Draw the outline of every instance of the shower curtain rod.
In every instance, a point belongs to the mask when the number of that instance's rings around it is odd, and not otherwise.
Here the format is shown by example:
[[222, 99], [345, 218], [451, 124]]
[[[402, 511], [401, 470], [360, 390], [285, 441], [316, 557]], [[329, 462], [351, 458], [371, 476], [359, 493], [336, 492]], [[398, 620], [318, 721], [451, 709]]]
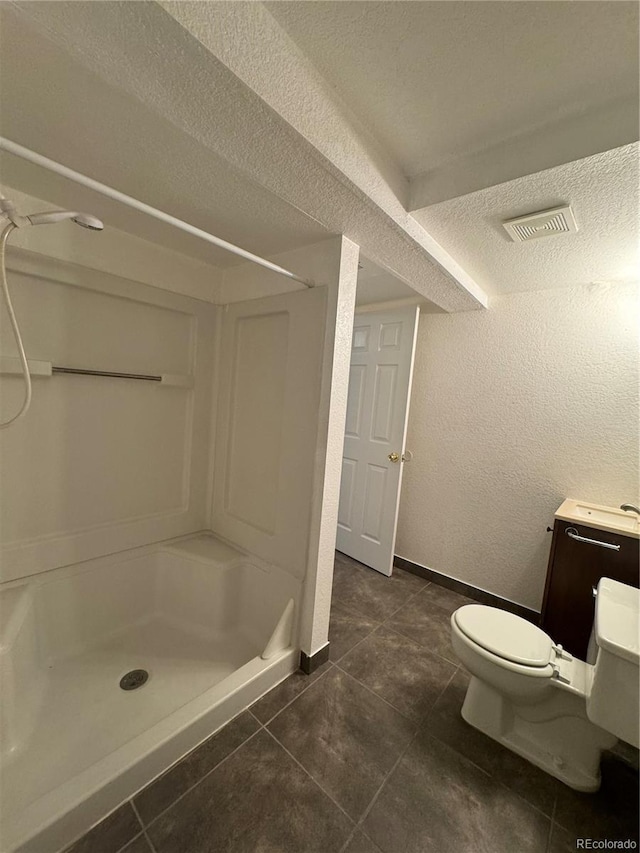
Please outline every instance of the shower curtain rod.
[[303, 278], [284, 268], [177, 218], [69, 168], [12, 141], [0, 135], [0, 149], [76, 182], [112, 199], [153, 217], [185, 232], [215, 245], [274, 272], [301, 283], [310, 288], [315, 286], [313, 281]]

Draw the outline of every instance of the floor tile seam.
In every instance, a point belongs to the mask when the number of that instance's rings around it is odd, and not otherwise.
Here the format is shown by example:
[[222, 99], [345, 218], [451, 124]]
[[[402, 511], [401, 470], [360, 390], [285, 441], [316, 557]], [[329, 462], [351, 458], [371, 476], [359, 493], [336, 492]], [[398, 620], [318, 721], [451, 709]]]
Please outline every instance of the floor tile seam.
[[420, 724], [414, 718], [407, 716], [406, 712], [402, 711], [385, 698], [377, 693], [369, 686], [340, 666], [338, 662], [333, 665], [345, 675], [353, 680], [360, 686], [366, 689], [372, 696], [381, 701], [396, 713], [401, 715], [403, 719], [412, 724], [417, 730]]
[[428, 725], [436, 706], [442, 698], [453, 682], [454, 679], [462, 667], [458, 664], [449, 678], [449, 679], [438, 695], [437, 695], [433, 704], [424, 716], [420, 724], [422, 728]]
[[153, 843], [146, 830], [144, 832], [144, 836], [150, 849], [151, 853], [157, 853], [156, 849]]
[[[132, 805], [141, 824], [143, 825], [137, 809], [134, 804], [134, 799], [139, 796], [142, 792], [168, 774], [195, 753], [207, 743], [213, 739], [246, 712], [250, 712], [250, 708], [248, 707], [243, 709], [233, 716], [230, 720], [174, 761], [146, 784], [132, 795], [128, 800]], [[262, 725], [255, 715], [250, 714], [259, 725]]]
[[328, 667], [322, 674], [313, 679], [294, 696], [294, 698], [289, 701], [264, 723], [252, 712], [250, 708], [248, 709], [254, 718], [261, 726], [265, 728], [278, 716], [309, 689], [312, 686], [318, 682], [327, 675], [327, 674], [335, 664], [333, 661], [328, 661]]
[[[114, 852], [117, 853], [123, 853], [129, 845], [143, 836], [146, 837], [144, 829], [142, 829], [138, 832]], [[73, 845], [68, 852], [68, 853], [72, 853], [73, 849]], [[84, 840], [82, 839], [86, 837], [86, 835], [81, 837], [78, 841]]]
[[[137, 811], [134, 806], [132, 800], [127, 800], [110, 814], [113, 814], [128, 803], [131, 807], [139, 827], [139, 831], [137, 832], [123, 844], [114, 853], [121, 853], [130, 844], [144, 834], [144, 826], [143, 826]], [[69, 851], [65, 847], [65, 853], [72, 853], [73, 846], [85, 838], [96, 828], [101, 825], [99, 823], [94, 827], [93, 827], [72, 845]]]
[[[335, 601], [337, 601], [338, 605], [342, 608], [351, 613], [358, 616], [370, 619], [375, 619], [371, 615], [356, 607], [352, 605], [347, 604], [343, 601], [336, 597]], [[381, 619], [376, 619], [378, 625], [382, 624], [383, 620]]]
[[389, 619], [393, 618], [400, 610], [406, 606], [415, 598], [422, 593], [427, 586], [429, 586], [429, 581], [426, 585], [417, 590], [413, 593], [407, 598], [392, 612], [382, 620], [381, 624], [385, 624]]
[[552, 812], [551, 824], [549, 834], [548, 849], [547, 853], [551, 853], [551, 848], [553, 829], [556, 824], [564, 829], [556, 820], [556, 815], [558, 799], [558, 791], [556, 790]]
[[251, 708], [250, 707], [246, 709], [246, 710], [257, 724], [261, 727], [265, 726], [264, 725], [251, 710]]
[[[494, 774], [475, 762], [464, 753], [448, 742], [444, 740], [436, 733], [424, 728], [420, 730], [428, 736], [435, 739], [445, 747], [454, 752], [466, 762], [475, 768], [480, 771], [499, 787], [508, 791], [547, 820], [552, 821], [552, 817], [522, 795], [496, 777]], [[427, 722], [428, 718], [423, 721]]]
[[260, 725], [260, 728], [250, 735], [212, 768], [209, 770], [192, 785], [186, 789], [174, 800], [169, 805], [156, 815], [146, 824], [140, 819], [143, 824], [143, 828], [145, 832], [154, 824], [198, 786], [212, 773], [219, 768], [239, 750], [260, 733], [264, 726]]
[[[470, 597], [449, 589], [434, 581], [428, 583], [428, 585], [439, 589], [443, 589], [455, 595], [459, 596], [463, 599], [465, 599], [464, 603], [459, 605], [461, 607], [467, 604], [479, 604], [476, 600]], [[446, 612], [448, 608], [443, 606], [436, 601], [432, 601], [433, 605]], [[425, 591], [427, 587], [422, 588], [421, 592]]]
[[545, 848], [545, 853], [551, 853], [551, 849], [553, 829], [554, 823], [552, 818], [550, 821], [549, 829], [547, 837], [547, 842]]
[[345, 658], [349, 654], [352, 652], [381, 627], [385, 623], [381, 622], [375, 625], [368, 633], [359, 640], [348, 650], [339, 658], [330, 662], [334, 665], [337, 665], [337, 663]]
[[437, 740], [443, 745], [454, 751], [459, 756], [485, 775], [489, 777], [493, 783], [506, 790], [515, 796], [526, 805], [532, 809], [548, 821], [552, 822], [552, 817], [517, 791], [510, 787], [491, 772], [474, 761], [449, 743], [443, 740], [435, 733], [428, 731], [426, 733]]
[[144, 824], [141, 818], [138, 810], [134, 802], [133, 796], [129, 801], [128, 801], [135, 815], [141, 830], [144, 831]]
[[319, 788], [342, 813], [349, 821], [351, 825], [355, 828], [356, 822], [352, 816], [348, 814], [345, 810], [325, 788], [311, 773], [290, 751], [276, 736], [272, 731], [265, 727], [265, 730], [269, 735], [303, 771], [308, 778]]
[[357, 831], [357, 826], [355, 826], [351, 832], [340, 849], [339, 853], [345, 853], [354, 837], [354, 836]]
[[[559, 827], [564, 831], [570, 834], [573, 834], [573, 830], [566, 826], [558, 819], [557, 814], [557, 810], [559, 795], [559, 791], [557, 791], [554, 806], [553, 814], [553, 818], [552, 822]], [[560, 783], [560, 785], [564, 785], [564, 783]], [[569, 787], [568, 785], [564, 787]]]
[[379, 847], [368, 835], [364, 829], [364, 823], [374, 807], [384, 787], [403, 759], [410, 747], [417, 738], [419, 731], [416, 731], [402, 750], [371, 799], [369, 804], [357, 822], [355, 831], [359, 829], [364, 834], [367, 839], [373, 843], [375, 847]]
[[432, 655], [452, 666], [459, 667], [459, 661], [453, 661], [434, 651], [430, 648], [421, 643], [398, 628], [387, 625], [383, 626], [388, 630], [389, 630], [405, 639], [409, 640]]
[[425, 716], [425, 723], [429, 715], [431, 715], [437, 703], [442, 697], [453, 681], [461, 668], [458, 663], [454, 670], [443, 689], [439, 693], [429, 711]]
[[[337, 605], [339, 609], [344, 609], [347, 613], [356, 614], [362, 616], [368, 616], [360, 610], [355, 605], [348, 603], [337, 593], [336, 594], [335, 587], [332, 592], [332, 598], [331, 607]], [[374, 618], [369, 615], [368, 618]]]
[[[139, 812], [132, 798], [130, 801], [129, 801], [139, 823], [142, 829], [142, 835], [144, 835], [151, 853], [156, 853], [156, 849], [148, 835], [145, 828]], [[133, 839], [128, 843], [130, 843], [134, 840], [140, 837], [140, 834]]]
[[566, 832], [572, 833], [572, 830], [571, 830], [563, 824], [556, 818], [554, 817], [553, 823], [560, 827], [560, 828]]

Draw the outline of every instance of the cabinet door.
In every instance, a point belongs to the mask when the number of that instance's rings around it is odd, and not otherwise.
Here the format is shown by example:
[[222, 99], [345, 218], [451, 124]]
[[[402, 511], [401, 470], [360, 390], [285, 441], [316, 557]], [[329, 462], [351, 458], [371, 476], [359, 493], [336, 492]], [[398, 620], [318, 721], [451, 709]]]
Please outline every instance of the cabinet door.
[[[593, 589], [602, 577], [607, 577], [635, 587], [639, 587], [639, 540], [556, 519], [542, 614], [542, 626], [555, 642], [560, 644], [575, 656], [585, 660], [595, 612], [595, 601]], [[620, 546], [618, 551], [591, 544], [576, 541], [566, 534], [567, 528], [574, 528], [580, 536]]]

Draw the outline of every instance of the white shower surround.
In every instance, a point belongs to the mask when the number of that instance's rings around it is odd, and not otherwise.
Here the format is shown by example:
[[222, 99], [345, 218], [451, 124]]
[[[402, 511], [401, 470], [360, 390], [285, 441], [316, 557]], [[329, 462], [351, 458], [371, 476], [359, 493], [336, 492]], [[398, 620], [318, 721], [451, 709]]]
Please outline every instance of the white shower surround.
[[[283, 570], [240, 552], [207, 532], [78, 564], [4, 585], [0, 592], [2, 635], [0, 652], [3, 686], [0, 712], [2, 776], [3, 852], [37, 853], [60, 850], [251, 703], [298, 666], [297, 626], [302, 583]], [[119, 689], [119, 680], [127, 671], [140, 668], [150, 671], [145, 685], [129, 693]]]
[[[3, 773], [3, 792], [13, 799], [3, 805], [3, 843], [23, 853], [60, 850], [296, 668], [301, 648], [310, 656], [327, 644], [339, 473], [333, 460], [339, 459], [344, 427], [344, 394], [333, 395], [332, 382], [347, 375], [359, 247], [340, 237], [273, 258], [317, 280], [317, 289], [292, 290], [291, 282], [248, 264], [230, 269], [216, 295], [217, 306], [160, 289], [73, 263], [75, 244], [62, 246], [58, 258], [16, 248], [12, 257], [13, 292], [22, 318], [28, 357], [67, 364], [146, 373], [175, 372], [193, 376], [193, 389], [163, 389], [154, 384], [78, 377], [39, 380], [26, 430], [6, 431], [0, 604], [12, 611], [3, 644], [4, 745], [14, 770]], [[242, 468], [243, 454], [254, 438], [278, 473], [279, 488]], [[131, 695], [117, 688], [123, 672], [136, 668], [151, 669], [150, 681]], [[266, 363], [274, 380], [283, 377], [282, 412], [259, 384]], [[157, 713], [119, 717], [117, 703], [143, 702], [157, 694]], [[214, 530], [228, 541], [205, 559], [188, 537], [204, 532], [210, 547]], [[237, 401], [255, 400], [259, 390], [262, 410], [238, 415]], [[15, 378], [3, 377], [6, 406], [14, 405]], [[257, 345], [242, 337], [253, 327], [263, 329]], [[179, 549], [166, 547], [170, 537], [184, 537]], [[126, 240], [119, 270], [127, 267]], [[288, 327], [286, 346], [279, 336]]]

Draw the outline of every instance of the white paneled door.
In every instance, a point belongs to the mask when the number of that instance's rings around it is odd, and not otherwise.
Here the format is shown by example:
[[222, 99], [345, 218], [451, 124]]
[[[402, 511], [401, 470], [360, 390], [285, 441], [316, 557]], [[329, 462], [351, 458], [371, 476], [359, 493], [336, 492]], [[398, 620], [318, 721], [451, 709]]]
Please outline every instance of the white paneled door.
[[386, 575], [391, 575], [394, 551], [411, 383], [419, 309], [414, 306], [398, 311], [379, 313], [356, 313], [353, 334], [336, 548], [340, 551]]

